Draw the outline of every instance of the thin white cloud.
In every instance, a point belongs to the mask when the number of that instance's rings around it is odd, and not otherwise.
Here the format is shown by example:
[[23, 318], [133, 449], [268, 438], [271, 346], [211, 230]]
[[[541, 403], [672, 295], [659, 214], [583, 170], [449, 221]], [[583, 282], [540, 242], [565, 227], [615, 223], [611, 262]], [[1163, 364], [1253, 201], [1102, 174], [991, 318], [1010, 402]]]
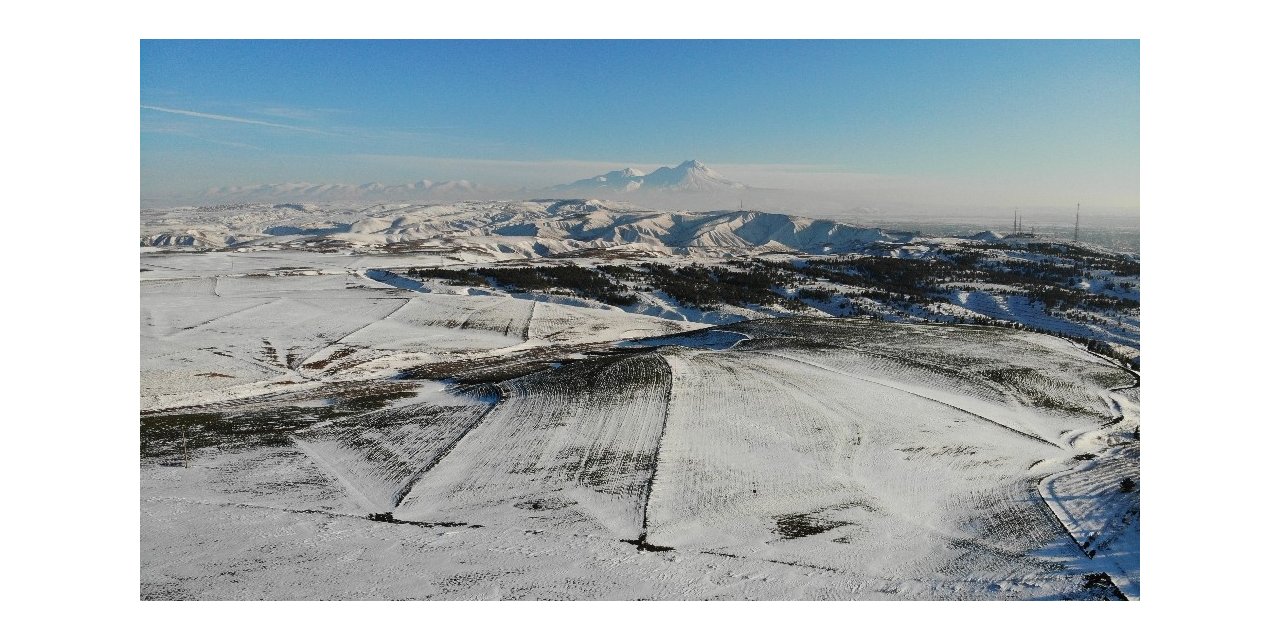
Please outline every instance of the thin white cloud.
[[141, 105], [142, 109], [213, 120], [270, 127], [323, 135], [337, 135], [333, 133], [315, 129], [300, 127], [278, 123], [207, 113], [145, 105]]
[[282, 106], [264, 106], [250, 109], [250, 112], [274, 118], [281, 118], [289, 120], [315, 122], [320, 121], [332, 114], [350, 113], [346, 110], [327, 108], [306, 108]]

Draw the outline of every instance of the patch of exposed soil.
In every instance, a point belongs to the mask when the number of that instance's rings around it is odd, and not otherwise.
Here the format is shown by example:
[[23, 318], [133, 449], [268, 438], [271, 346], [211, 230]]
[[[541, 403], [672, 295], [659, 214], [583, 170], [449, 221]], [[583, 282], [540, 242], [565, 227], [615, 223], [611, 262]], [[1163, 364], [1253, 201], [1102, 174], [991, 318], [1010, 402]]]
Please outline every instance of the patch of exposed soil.
[[826, 519], [810, 514], [791, 514], [775, 517], [775, 530], [783, 539], [793, 539], [815, 535], [843, 526], [851, 524], [850, 522]]

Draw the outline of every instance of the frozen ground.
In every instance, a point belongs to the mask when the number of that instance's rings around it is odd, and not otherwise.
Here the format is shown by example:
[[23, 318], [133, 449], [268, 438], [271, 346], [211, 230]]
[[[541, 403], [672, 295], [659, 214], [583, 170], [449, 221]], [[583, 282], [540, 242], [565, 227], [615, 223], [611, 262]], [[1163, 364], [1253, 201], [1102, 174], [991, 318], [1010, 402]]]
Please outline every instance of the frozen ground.
[[[1140, 597], [1137, 375], [1059, 338], [1002, 328], [900, 324], [856, 319], [763, 317], [717, 327], [562, 297], [454, 287], [426, 287], [393, 271], [423, 263], [422, 253], [281, 250], [141, 254], [142, 331], [141, 595], [147, 599], [1112, 599]], [[474, 261], [493, 259], [463, 251], [451, 255]]]
[[[604, 200], [468, 201], [445, 205], [399, 204], [351, 205], [252, 204], [144, 210], [140, 238], [144, 257], [176, 251], [215, 251], [214, 256], [241, 255], [264, 264], [275, 261], [280, 272], [318, 266], [338, 267], [387, 284], [424, 292], [480, 294], [492, 288], [475, 280], [460, 288], [440, 279], [442, 272], [459, 273], [469, 267], [560, 265], [638, 267], [647, 275], [613, 271], [606, 275], [635, 298], [627, 311], [669, 319], [714, 324], [781, 315], [871, 317], [904, 322], [994, 323], [1027, 328], [1095, 343], [1095, 349], [1135, 364], [1140, 361], [1139, 262], [1137, 254], [1118, 253], [1086, 242], [1062, 242], [1031, 234], [1006, 236], [990, 231], [962, 236], [930, 236], [757, 211], [698, 212], [651, 210]], [[673, 268], [772, 270], [772, 291], [764, 297], [723, 291], [711, 305], [688, 299], [693, 290], [659, 282], [643, 265], [655, 263]], [[433, 275], [413, 284], [404, 278], [410, 268], [431, 268]], [[548, 301], [585, 306], [567, 291]], [[217, 258], [204, 263], [217, 276]]]

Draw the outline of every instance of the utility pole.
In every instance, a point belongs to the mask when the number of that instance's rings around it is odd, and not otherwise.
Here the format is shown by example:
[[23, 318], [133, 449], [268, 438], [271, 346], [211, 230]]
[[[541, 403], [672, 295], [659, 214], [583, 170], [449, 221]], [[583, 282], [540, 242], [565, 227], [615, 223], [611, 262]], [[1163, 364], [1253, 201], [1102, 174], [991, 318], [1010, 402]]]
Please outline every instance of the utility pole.
[[1077, 208], [1075, 222], [1074, 239], [1075, 243], [1079, 241], [1079, 213], [1080, 205], [1081, 204], [1077, 203]]

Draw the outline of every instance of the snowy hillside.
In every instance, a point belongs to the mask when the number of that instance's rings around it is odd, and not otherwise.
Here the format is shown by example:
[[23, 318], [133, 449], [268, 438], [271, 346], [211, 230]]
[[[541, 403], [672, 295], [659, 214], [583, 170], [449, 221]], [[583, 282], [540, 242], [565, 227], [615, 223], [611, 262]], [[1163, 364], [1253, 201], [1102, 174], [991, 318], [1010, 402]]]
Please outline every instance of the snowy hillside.
[[662, 319], [566, 297], [422, 287], [412, 279], [384, 275], [413, 263], [413, 258], [286, 251], [144, 254], [142, 278], [142, 590], [144, 598], [511, 598], [1116, 599], [1141, 595], [1137, 555], [1137, 391], [1133, 374], [1064, 340], [1002, 328], [921, 326], [846, 319], [773, 318], [706, 330], [704, 324]]
[[[1088, 245], [1041, 242], [1029, 237], [1005, 238], [992, 231], [964, 238], [935, 238], [801, 217], [754, 211], [691, 212], [654, 210], [604, 200], [536, 200], [508, 202], [466, 202], [443, 205], [379, 204], [362, 206], [254, 204], [144, 211], [141, 242], [144, 248], [253, 251], [289, 249], [313, 252], [419, 255], [416, 266], [448, 267], [551, 258], [590, 266], [599, 262], [633, 265], [656, 261], [682, 268], [711, 266], [771, 272], [769, 286], [814, 314], [839, 316], [866, 315], [897, 321], [972, 322], [1005, 323], [1109, 344], [1126, 357], [1138, 356], [1139, 264], [1135, 258]], [[730, 300], [719, 300], [716, 308], [676, 310], [661, 285], [656, 292], [637, 291], [644, 302], [631, 310], [668, 317], [701, 317], [713, 311], [723, 320], [796, 313], [798, 308], [746, 309]]]
[[1112, 599], [1140, 599], [1139, 264], [1136, 258], [1085, 245], [1000, 237], [935, 238], [755, 211], [665, 212], [592, 199], [420, 205], [233, 205], [143, 211], [140, 254], [141, 592], [144, 599]]
[[862, 229], [827, 221], [751, 211], [696, 213], [646, 210], [629, 205], [599, 200], [537, 200], [522, 202], [467, 202], [443, 205], [375, 205], [355, 208], [319, 205], [251, 205], [152, 210], [143, 213], [142, 246], [186, 246], [214, 248], [291, 245], [301, 246], [322, 240], [360, 250], [383, 248], [401, 250], [412, 247], [456, 247], [500, 254], [545, 255], [549, 246], [561, 251], [640, 243], [662, 251], [692, 248], [721, 249], [766, 248], [814, 252], [851, 249], [878, 241], [905, 237], [876, 229]]

